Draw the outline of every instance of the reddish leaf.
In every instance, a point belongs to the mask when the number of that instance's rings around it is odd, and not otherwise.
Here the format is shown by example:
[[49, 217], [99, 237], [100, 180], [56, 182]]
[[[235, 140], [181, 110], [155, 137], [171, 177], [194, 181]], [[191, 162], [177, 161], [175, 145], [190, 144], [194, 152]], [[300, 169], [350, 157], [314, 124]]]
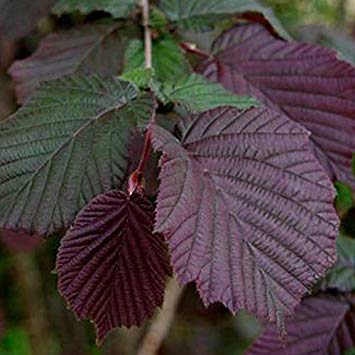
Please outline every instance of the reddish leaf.
[[355, 102], [353, 98], [353, 93], [355, 89], [355, 69], [348, 63], [338, 60], [335, 51], [311, 44], [284, 41], [272, 36], [261, 24], [245, 24], [234, 27], [220, 36], [212, 47], [216, 58], [205, 61], [199, 69], [204, 75], [212, 80], [221, 82], [226, 87], [238, 94], [255, 96], [271, 108], [275, 109], [302, 124], [312, 132], [312, 139], [315, 153], [319, 160], [328, 171], [331, 178], [341, 180], [355, 186], [355, 179], [351, 173], [351, 164], [352, 154], [355, 150]]
[[206, 112], [186, 120], [181, 143], [167, 131], [156, 125], [151, 126], [155, 150], [163, 151], [160, 178], [161, 182], [157, 208], [156, 231], [165, 234], [168, 240], [173, 264], [181, 284], [196, 280], [198, 290], [206, 306], [219, 300], [233, 312], [244, 308], [260, 317], [265, 318], [282, 326], [282, 316], [292, 314], [294, 307], [315, 281], [334, 261], [338, 219], [332, 204], [334, 196], [333, 186], [308, 148], [308, 133], [299, 125], [290, 121], [284, 116], [264, 107], [245, 111], [226, 107]]
[[49, 14], [51, 7], [55, 4], [56, 0], [0, 0], [0, 32], [10, 38], [15, 39], [24, 36], [34, 28], [37, 20]]
[[355, 346], [355, 299], [342, 301], [333, 298], [321, 296], [307, 298], [301, 302], [303, 303], [297, 308], [295, 317], [287, 322], [288, 336], [287, 343], [282, 342], [276, 330], [272, 327], [268, 326], [263, 333], [251, 347], [247, 352], [248, 355], [266, 354], [281, 355], [340, 355], [344, 354], [346, 350]]
[[117, 74], [123, 65], [122, 44], [122, 40], [115, 31], [118, 26], [108, 25], [88, 25], [65, 31], [50, 34], [40, 43], [39, 47], [33, 55], [26, 59], [17, 61], [10, 67], [9, 72], [13, 78], [16, 84], [16, 94], [20, 103], [24, 103], [33, 93], [38, 86], [40, 82], [56, 79], [66, 75], [78, 73], [97, 73], [105, 76]]
[[169, 260], [165, 243], [161, 237], [152, 233], [154, 216], [153, 207], [146, 199], [137, 195], [128, 196], [120, 191], [110, 191], [95, 198], [90, 203], [78, 216], [73, 227], [69, 230], [62, 240], [57, 259], [58, 283], [59, 290], [71, 308], [79, 318], [91, 318], [96, 324], [98, 342], [101, 342], [108, 332], [114, 327], [140, 325], [144, 320], [152, 315], [156, 307], [162, 305], [166, 276], [170, 273]]
[[13, 251], [20, 252], [31, 252], [41, 245], [43, 243], [43, 239], [40, 235], [36, 234], [31, 235], [27, 232], [25, 230], [21, 230], [17, 231], [5, 229], [1, 231], [1, 240], [5, 245], [9, 249]]

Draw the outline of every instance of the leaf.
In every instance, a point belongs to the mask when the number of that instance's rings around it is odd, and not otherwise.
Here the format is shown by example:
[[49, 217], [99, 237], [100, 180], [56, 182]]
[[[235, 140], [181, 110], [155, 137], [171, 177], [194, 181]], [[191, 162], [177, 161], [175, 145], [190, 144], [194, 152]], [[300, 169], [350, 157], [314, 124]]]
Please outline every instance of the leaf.
[[354, 118], [355, 104], [352, 95], [355, 85], [355, 69], [349, 64], [337, 59], [334, 51], [310, 44], [283, 41], [274, 37], [259, 24], [245, 24], [234, 27], [220, 36], [216, 41], [213, 48], [215, 55], [214, 59], [208, 60], [201, 65], [200, 70], [209, 79], [219, 82], [236, 94], [253, 96], [268, 106], [285, 114], [290, 118], [303, 125], [312, 132], [311, 138], [316, 156], [328, 172], [330, 177], [344, 182], [354, 187], [355, 179], [351, 173], [351, 162], [352, 154], [355, 149], [355, 122]]
[[355, 63], [355, 43], [353, 39], [344, 32], [343, 32], [337, 27], [336, 31], [326, 27], [318, 25], [308, 25], [300, 28], [297, 32], [298, 36], [297, 36], [300, 41], [305, 41], [313, 43], [317, 43], [323, 46], [336, 49], [339, 52], [341, 59], [347, 60], [350, 63], [354, 65]]
[[58, 287], [62, 295], [79, 319], [88, 318], [95, 322], [97, 329], [97, 339], [99, 344], [109, 331], [115, 327], [139, 325], [146, 319], [153, 315], [155, 308], [162, 305], [166, 278], [170, 273], [169, 259], [164, 239], [159, 235], [153, 234], [154, 208], [148, 200], [136, 194], [129, 196], [120, 191], [110, 191], [95, 198], [78, 216], [73, 226], [62, 239], [57, 259]]
[[43, 240], [40, 235], [36, 234], [30, 235], [26, 231], [22, 230], [18, 231], [8, 230], [2, 230], [0, 234], [1, 240], [4, 245], [10, 250], [16, 252], [35, 252], [33, 251], [43, 244]]
[[52, 80], [68, 75], [79, 73], [85, 74], [90, 73], [95, 73], [106, 76], [110, 76], [116, 74], [122, 69], [123, 63], [123, 57], [120, 62], [120, 55], [123, 49], [122, 38], [116, 33], [117, 25], [87, 25], [65, 31], [49, 34], [45, 39], [41, 41], [39, 47], [36, 52], [26, 59], [17, 61], [10, 67], [9, 72], [14, 80], [16, 85], [16, 92], [19, 102], [23, 103], [32, 95], [41, 82]]
[[342, 292], [350, 292], [355, 291], [355, 240], [341, 235], [337, 239], [337, 262], [330, 271], [327, 276], [322, 282], [322, 289], [325, 290], [329, 288], [338, 290]]
[[[153, 66], [156, 79], [163, 82], [166, 81], [174, 81], [191, 72], [191, 68], [178, 44], [173, 37], [166, 35], [152, 41], [152, 50]], [[125, 72], [132, 71], [139, 68], [144, 68], [144, 43], [140, 40], [132, 40], [129, 44], [125, 54]]]
[[116, 78], [104, 80], [98, 76], [57, 79], [42, 86], [28, 104], [0, 125], [0, 225], [9, 229], [24, 229], [30, 233], [35, 231], [42, 235], [47, 235], [68, 227], [78, 211], [96, 195], [121, 185], [126, 174], [130, 130], [149, 119], [153, 105], [151, 98], [146, 95], [139, 97], [135, 87]]
[[98, 0], [60, 0], [54, 7], [52, 11], [55, 14], [60, 16], [66, 13], [77, 11], [85, 15], [95, 11], [102, 11], [106, 12], [110, 14], [115, 18], [124, 18], [128, 17], [133, 10], [138, 0]]
[[273, 13], [271, 9], [261, 4], [257, 1], [251, 0], [222, 0], [218, 1], [202, 0], [160, 0], [160, 8], [166, 15], [171, 22], [182, 29], [193, 29], [199, 31], [213, 26], [217, 23], [232, 16], [236, 13], [240, 14], [245, 12], [254, 13], [261, 13], [265, 19], [271, 23], [271, 24], [282, 37], [289, 38], [289, 36]]
[[50, 12], [51, 7], [55, 4], [56, 0], [0, 0], [0, 33], [12, 39], [17, 39], [26, 35], [34, 28], [37, 21], [41, 18], [47, 16]]
[[1, 74], [0, 75], [0, 120], [4, 119], [16, 110], [16, 103], [13, 96], [12, 83], [9, 77], [3, 73]]
[[150, 87], [152, 81], [154, 76], [154, 70], [150, 68], [136, 68], [138, 69], [134, 69], [131, 71], [125, 72], [119, 77], [123, 80], [128, 81], [136, 85], [137, 87], [145, 89]]
[[355, 299], [340, 301], [334, 298], [322, 296], [308, 297], [303, 301], [301, 306], [297, 309], [295, 317], [287, 322], [288, 336], [287, 344], [283, 343], [278, 334], [273, 327], [268, 326], [257, 340], [245, 354], [249, 355], [264, 354], [285, 355], [295, 354], [300, 355], [318, 355], [322, 354], [333, 355], [340, 355], [344, 354], [345, 350], [349, 349], [355, 345], [355, 335], [354, 331], [355, 323]]
[[337, 192], [336, 201], [335, 201], [338, 212], [341, 216], [345, 214], [353, 205], [354, 201], [353, 202], [352, 190], [349, 186], [339, 181], [335, 181], [335, 185]]
[[243, 308], [261, 318], [265, 318], [281, 327], [283, 317], [292, 314], [294, 307], [315, 282], [335, 260], [335, 239], [337, 234], [338, 218], [333, 207], [334, 191], [331, 183], [310, 151], [308, 144], [308, 133], [300, 126], [288, 120], [285, 116], [263, 107], [245, 111], [224, 107], [185, 119], [181, 126], [182, 137], [181, 143], [168, 132], [156, 125], [151, 126], [154, 149], [164, 153], [161, 163], [160, 186], [157, 203], [156, 232], [164, 234], [168, 240], [172, 262], [179, 281], [184, 284], [195, 280], [200, 295], [205, 305], [215, 302], [221, 302], [233, 312]]
[[159, 90], [160, 96], [165, 103], [172, 102], [181, 106], [194, 113], [202, 112], [211, 109], [222, 106], [231, 106], [243, 109], [258, 105], [257, 101], [250, 97], [235, 95], [226, 90], [219, 84], [212, 83], [208, 81], [201, 76], [196, 74], [191, 74], [193, 75], [181, 77], [178, 81], [169, 83], [163, 83]]

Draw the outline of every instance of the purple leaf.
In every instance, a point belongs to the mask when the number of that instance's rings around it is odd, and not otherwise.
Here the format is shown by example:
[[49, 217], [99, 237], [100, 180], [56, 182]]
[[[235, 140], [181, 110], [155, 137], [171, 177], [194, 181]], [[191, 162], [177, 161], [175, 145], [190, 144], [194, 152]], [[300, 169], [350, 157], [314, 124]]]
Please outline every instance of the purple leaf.
[[16, 93], [19, 103], [24, 103], [33, 93], [38, 86], [40, 82], [57, 79], [63, 76], [79, 73], [96, 73], [105, 76], [117, 74], [122, 67], [123, 63], [123, 55], [119, 55], [123, 53], [122, 44], [122, 39], [118, 36], [116, 31], [117, 25], [88, 25], [68, 30], [50, 34], [41, 42], [35, 53], [28, 58], [14, 62], [9, 71], [16, 85]]
[[51, 7], [55, 4], [56, 0], [0, 0], [0, 33], [12, 39], [16, 39], [26, 35], [34, 28], [37, 21], [49, 14]]
[[1, 240], [6, 247], [11, 250], [15, 252], [32, 252], [36, 249], [43, 244], [43, 238], [38, 234], [30, 234], [25, 230], [22, 229], [18, 231], [6, 229], [3, 229], [0, 234]]
[[163, 300], [166, 277], [170, 272], [169, 259], [166, 246], [162, 237], [153, 233], [154, 210], [149, 201], [138, 195], [128, 196], [120, 191], [110, 191], [95, 198], [89, 204], [78, 216], [73, 227], [69, 230], [62, 240], [57, 258], [58, 286], [60, 292], [79, 319], [88, 318], [95, 322], [97, 329], [97, 339], [99, 343], [113, 327], [139, 325], [147, 318], [152, 316], [156, 308], [162, 304]]
[[277, 323], [281, 328], [283, 316], [292, 314], [295, 306], [314, 283], [334, 261], [338, 218], [333, 207], [334, 190], [327, 176], [310, 151], [308, 143], [308, 133], [299, 125], [290, 121], [287, 117], [263, 107], [244, 111], [226, 107], [212, 110], [185, 120], [185, 127], [181, 143], [167, 131], [156, 125], [151, 126], [154, 148], [164, 153], [161, 163], [160, 188], [157, 207], [156, 230], [167, 237], [173, 264], [179, 281], [184, 284], [194, 280], [205, 305], [220, 301], [234, 313], [243, 307], [258, 316]]
[[355, 87], [355, 68], [348, 63], [338, 60], [335, 51], [311, 44], [284, 41], [272, 36], [269, 31], [259, 24], [245, 24], [234, 27], [220, 36], [213, 45], [214, 58], [204, 62], [199, 69], [209, 79], [220, 82], [227, 88], [238, 94], [254, 96], [271, 108], [278, 110], [297, 122], [303, 125], [313, 133], [311, 137], [316, 156], [327, 170], [331, 178], [341, 180], [355, 187], [355, 180], [351, 172], [351, 164], [352, 154], [355, 150], [355, 102], [353, 98]]
[[247, 355], [259, 355], [263, 354], [284, 355], [340, 355], [344, 354], [346, 350], [355, 346], [355, 298], [342, 301], [331, 297], [328, 297], [324, 296], [316, 296], [304, 299], [301, 304], [296, 310], [296, 314], [294, 318], [287, 321], [288, 338], [286, 344], [281, 340], [276, 330], [273, 327], [267, 326], [263, 333], [251, 347], [247, 352]]

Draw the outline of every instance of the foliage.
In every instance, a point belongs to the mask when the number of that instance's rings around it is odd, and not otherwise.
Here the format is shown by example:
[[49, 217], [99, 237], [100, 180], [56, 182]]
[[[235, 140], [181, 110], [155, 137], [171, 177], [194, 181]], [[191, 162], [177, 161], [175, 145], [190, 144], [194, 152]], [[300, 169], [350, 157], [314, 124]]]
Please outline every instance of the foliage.
[[[315, 44], [292, 41], [271, 10], [257, 1], [165, 0], [150, 3], [150, 14], [145, 12], [142, 3], [134, 0], [116, 1], [69, 0], [28, 2], [29, 23], [14, 29], [3, 15], [24, 3], [0, 1], [0, 31], [22, 37], [35, 26], [33, 14], [46, 15], [51, 7], [53, 22], [69, 21], [69, 28], [46, 31], [36, 50], [13, 63], [9, 70], [21, 108], [0, 123], [0, 223], [3, 241], [27, 239], [62, 235], [56, 263], [59, 292], [78, 319], [91, 319], [95, 324], [99, 344], [114, 327], [140, 325], [163, 304], [166, 279], [174, 274], [182, 285], [194, 282], [205, 307], [218, 301], [233, 313], [244, 309], [267, 323], [263, 334], [250, 349], [249, 353], [290, 353], [301, 347], [305, 353], [339, 354], [355, 346], [355, 339], [349, 330], [354, 328], [354, 251], [349, 224], [354, 212], [355, 105], [354, 100], [355, 70], [351, 63], [342, 61], [333, 50]], [[183, 40], [189, 32], [211, 31], [218, 36], [208, 53]], [[285, 346], [279, 338], [279, 334], [290, 340]], [[300, 324], [306, 324], [307, 340]], [[339, 215], [343, 221], [339, 238]], [[304, 299], [312, 290], [320, 291]]]

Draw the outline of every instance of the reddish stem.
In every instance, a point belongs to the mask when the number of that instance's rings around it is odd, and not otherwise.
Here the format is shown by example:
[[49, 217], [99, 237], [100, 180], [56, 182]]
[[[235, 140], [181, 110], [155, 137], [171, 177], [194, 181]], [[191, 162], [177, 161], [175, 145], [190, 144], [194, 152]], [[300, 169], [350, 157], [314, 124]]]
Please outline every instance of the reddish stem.
[[210, 58], [211, 56], [209, 53], [205, 52], [198, 48], [192, 43], [182, 41], [181, 43], [180, 41], [180, 47], [186, 52], [194, 54], [204, 58]]
[[[142, 194], [144, 189], [144, 169], [152, 151], [152, 146], [151, 133], [149, 127], [145, 134], [144, 139], [144, 144], [139, 163], [135, 171], [130, 175], [128, 183], [128, 192], [130, 196], [133, 192], [137, 192]], [[150, 122], [153, 123], [155, 122], [156, 110], [156, 106], [154, 107]], [[155, 106], [158, 104], [155, 101]]]

